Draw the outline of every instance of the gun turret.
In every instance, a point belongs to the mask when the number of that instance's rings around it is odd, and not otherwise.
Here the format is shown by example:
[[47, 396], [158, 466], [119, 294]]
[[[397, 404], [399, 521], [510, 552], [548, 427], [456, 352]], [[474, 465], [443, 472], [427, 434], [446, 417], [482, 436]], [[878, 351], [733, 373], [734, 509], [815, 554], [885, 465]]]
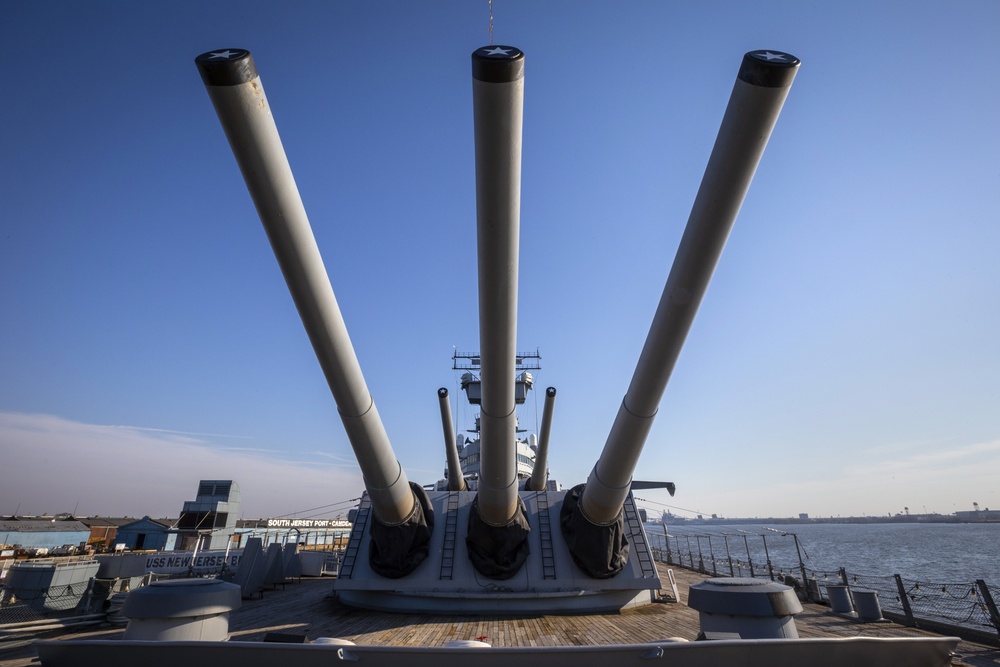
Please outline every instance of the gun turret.
[[[607, 538], [614, 541], [622, 532], [611, 527], [621, 519], [622, 506], [631, 488], [629, 484], [670, 376], [784, 102], [801, 61], [785, 52], [753, 51], [745, 54], [717, 139], [634, 374], [601, 455], [579, 497], [579, 505], [565, 503], [563, 509], [578, 515], [572, 522], [564, 514], [563, 531], [579, 565], [581, 557], [590, 561], [589, 569], [599, 576], [613, 576], [615, 565], [602, 561], [613, 549], [587, 556], [574, 550], [574, 544], [585, 545], [593, 541], [571, 538], [574, 529], [585, 533], [587, 523], [596, 530], [606, 529]], [[574, 527], [567, 532], [567, 522]]]
[[400, 576], [415, 567], [424, 558], [431, 520], [428, 503], [419, 486], [411, 485], [395, 456], [372, 397], [365, 382], [298, 191], [251, 54], [243, 49], [227, 49], [201, 54], [195, 61], [232, 149], [337, 406], [341, 418], [359, 464], [377, 521], [381, 528], [399, 527], [409, 533], [404, 540], [397, 533], [390, 537], [374, 538], [373, 567], [389, 576]]

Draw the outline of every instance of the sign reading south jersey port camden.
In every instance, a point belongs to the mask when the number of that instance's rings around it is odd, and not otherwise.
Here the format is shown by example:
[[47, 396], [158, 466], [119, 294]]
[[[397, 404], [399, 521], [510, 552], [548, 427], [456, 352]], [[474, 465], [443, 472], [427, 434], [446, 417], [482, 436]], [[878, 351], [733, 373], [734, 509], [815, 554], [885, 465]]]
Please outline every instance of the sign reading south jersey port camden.
[[267, 528], [274, 528], [327, 529], [343, 528], [344, 529], [350, 529], [352, 525], [349, 521], [337, 519], [267, 519]]

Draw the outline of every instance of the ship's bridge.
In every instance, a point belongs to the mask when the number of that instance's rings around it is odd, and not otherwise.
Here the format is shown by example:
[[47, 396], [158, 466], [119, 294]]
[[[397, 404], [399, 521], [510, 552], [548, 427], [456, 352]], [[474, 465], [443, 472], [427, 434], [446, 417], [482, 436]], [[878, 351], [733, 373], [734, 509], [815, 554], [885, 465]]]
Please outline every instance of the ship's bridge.
[[[480, 473], [481, 457], [481, 418], [477, 413], [474, 428], [466, 430], [471, 436], [459, 433], [455, 440], [462, 472], [471, 490], [476, 489]], [[456, 351], [453, 355], [453, 370], [464, 371], [460, 378], [460, 385], [470, 405], [482, 405], [481, 359], [479, 353], [461, 353]], [[537, 458], [537, 437], [534, 433], [522, 438], [527, 430], [520, 427], [519, 419], [515, 414], [515, 430], [516, 470], [519, 481], [531, 478]], [[515, 360], [515, 405], [524, 405], [534, 383], [533, 371], [540, 370], [540, 352], [536, 351], [517, 354]], [[446, 489], [448, 472], [446, 468], [445, 479], [439, 481], [437, 486], [441, 490]]]

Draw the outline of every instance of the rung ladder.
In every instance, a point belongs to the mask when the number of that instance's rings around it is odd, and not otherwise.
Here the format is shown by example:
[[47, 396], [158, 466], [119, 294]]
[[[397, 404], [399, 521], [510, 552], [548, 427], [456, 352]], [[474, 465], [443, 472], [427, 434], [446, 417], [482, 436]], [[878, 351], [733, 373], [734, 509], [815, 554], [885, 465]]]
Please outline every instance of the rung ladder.
[[340, 568], [338, 578], [350, 579], [352, 575], [354, 566], [360, 549], [361, 540], [371, 511], [371, 503], [367, 493], [364, 493], [358, 507], [357, 512], [348, 543]]
[[541, 557], [544, 579], [556, 579], [556, 572], [554, 552], [552, 542], [551, 527], [547, 492], [543, 490], [536, 493], [536, 502], [538, 519], [539, 535], [541, 546]]
[[624, 517], [630, 545], [630, 557], [634, 556], [637, 560], [643, 577], [656, 577], [656, 571], [655, 564], [647, 545], [639, 517], [631, 493], [624, 504]]
[[445, 521], [445, 529], [439, 580], [452, 580], [455, 557], [458, 512], [459, 492], [449, 492], [447, 502]]

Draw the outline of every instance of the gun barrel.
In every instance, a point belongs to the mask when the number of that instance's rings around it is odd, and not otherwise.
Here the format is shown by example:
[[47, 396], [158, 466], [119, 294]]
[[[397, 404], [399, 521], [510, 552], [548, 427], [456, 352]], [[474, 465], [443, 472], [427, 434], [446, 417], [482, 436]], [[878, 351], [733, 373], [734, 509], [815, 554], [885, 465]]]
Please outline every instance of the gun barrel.
[[482, 398], [481, 407], [481, 461], [478, 491], [479, 512], [484, 521], [493, 526], [506, 525], [518, 511], [515, 440], [516, 428], [514, 385], [515, 379], [521, 152], [523, 97], [523, 53], [513, 46], [489, 46], [477, 50], [472, 54], [476, 181]]
[[196, 63], [244, 178], [307, 333], [337, 404], [340, 415], [360, 466], [376, 517], [387, 525], [401, 523], [414, 512], [414, 498], [405, 474], [395, 456], [373, 400], [364, 379], [291, 171], [251, 54], [243, 49], [227, 49], [202, 54], [196, 58]]
[[546, 391], [546, 397], [544, 402], [542, 418], [539, 433], [538, 447], [534, 467], [528, 485], [528, 490], [541, 491], [546, 488], [547, 476], [547, 459], [556, 391], [555, 387], [548, 387]]
[[589, 477], [580, 504], [583, 515], [596, 524], [609, 523], [617, 516], [628, 493], [632, 476], [670, 376], [738, 213], [800, 63], [793, 55], [771, 51], [753, 51], [745, 55], [711, 156], [634, 374], [600, 457]]
[[438, 389], [438, 394], [445, 444], [448, 472], [448, 487], [450, 491], [462, 491], [466, 489], [466, 485], [459, 458], [453, 423], [448, 390], [443, 387]]

